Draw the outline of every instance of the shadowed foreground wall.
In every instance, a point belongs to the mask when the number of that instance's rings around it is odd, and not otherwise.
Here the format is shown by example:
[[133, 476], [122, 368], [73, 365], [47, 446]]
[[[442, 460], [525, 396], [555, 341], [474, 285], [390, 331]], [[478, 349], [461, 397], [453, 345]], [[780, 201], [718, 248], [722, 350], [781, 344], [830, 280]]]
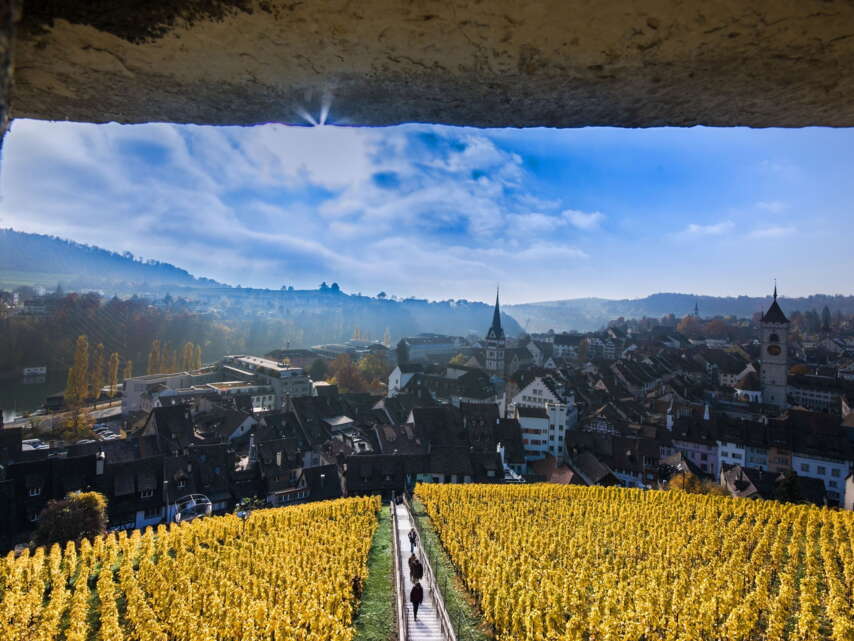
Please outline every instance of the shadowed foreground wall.
[[25, 0], [16, 38], [12, 117], [132, 122], [163, 121], [215, 124], [304, 123], [303, 110], [316, 119], [330, 103], [329, 121], [342, 124], [387, 125], [413, 121], [481, 126], [581, 126], [740, 125], [757, 126], [854, 125], [854, 3], [840, 1], [778, 0], [697, 2], [616, 0], [483, 1], [315, 0], [149, 0], [143, 3], [126, 0]]

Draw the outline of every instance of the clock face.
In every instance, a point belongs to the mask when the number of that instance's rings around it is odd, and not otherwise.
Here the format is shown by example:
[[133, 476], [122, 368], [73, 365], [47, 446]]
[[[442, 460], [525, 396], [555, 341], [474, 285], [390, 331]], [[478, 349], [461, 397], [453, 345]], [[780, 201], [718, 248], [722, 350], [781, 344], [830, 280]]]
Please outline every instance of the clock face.
[[779, 345], [771, 345], [767, 347], [767, 351], [769, 355], [775, 356], [779, 355], [781, 353], [781, 349]]

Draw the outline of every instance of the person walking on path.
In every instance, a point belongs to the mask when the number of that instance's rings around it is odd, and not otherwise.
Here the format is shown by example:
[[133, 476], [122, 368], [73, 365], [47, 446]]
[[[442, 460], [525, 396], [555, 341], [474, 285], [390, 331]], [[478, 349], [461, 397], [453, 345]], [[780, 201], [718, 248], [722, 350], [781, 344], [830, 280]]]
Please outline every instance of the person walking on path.
[[414, 583], [416, 579], [415, 574], [415, 565], [419, 563], [414, 553], [412, 553], [408, 560], [408, 564], [410, 573], [410, 580]]
[[408, 535], [409, 540], [411, 547], [411, 552], [414, 553], [417, 545], [418, 536], [414, 527], [410, 531]]
[[416, 581], [411, 590], [410, 595], [410, 600], [413, 606], [414, 620], [417, 621], [418, 619], [417, 615], [418, 611], [420, 605], [423, 600], [423, 589], [420, 582]]
[[423, 578], [424, 569], [423, 564], [416, 558], [411, 568], [411, 576], [413, 582], [419, 581]]

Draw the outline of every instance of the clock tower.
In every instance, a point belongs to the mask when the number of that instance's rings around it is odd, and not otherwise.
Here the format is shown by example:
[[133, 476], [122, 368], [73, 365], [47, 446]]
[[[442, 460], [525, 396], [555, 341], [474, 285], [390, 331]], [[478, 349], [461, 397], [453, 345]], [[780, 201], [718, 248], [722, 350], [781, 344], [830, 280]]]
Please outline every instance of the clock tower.
[[777, 406], [781, 408], [786, 408], [788, 367], [788, 341], [789, 321], [781, 309], [777, 301], [777, 290], [775, 285], [772, 303], [768, 310], [762, 317], [760, 322], [761, 344], [761, 359], [760, 379], [763, 403]]

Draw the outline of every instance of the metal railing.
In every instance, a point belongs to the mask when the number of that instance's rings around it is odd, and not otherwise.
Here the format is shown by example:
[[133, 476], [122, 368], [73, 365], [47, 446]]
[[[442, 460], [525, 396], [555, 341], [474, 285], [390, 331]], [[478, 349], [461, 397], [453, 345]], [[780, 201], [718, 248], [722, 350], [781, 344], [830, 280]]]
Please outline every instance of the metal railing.
[[424, 568], [424, 580], [431, 594], [436, 611], [442, 637], [446, 641], [457, 641], [457, 636], [444, 600], [442, 590], [434, 572], [432, 564], [426, 551], [425, 538], [421, 527], [408, 500], [404, 493], [403, 500], [411, 522], [415, 528], [419, 538], [418, 544], [416, 548], [417, 555]]
[[394, 582], [396, 598], [395, 601], [396, 607], [395, 607], [397, 622], [397, 635], [398, 641], [406, 641], [408, 634], [408, 621], [406, 615], [406, 597], [401, 570], [399, 542], [399, 527], [396, 508], [395, 497], [393, 493], [389, 507], [391, 511], [393, 544], [392, 553], [394, 557], [394, 562], [393, 564], [395, 577]]

